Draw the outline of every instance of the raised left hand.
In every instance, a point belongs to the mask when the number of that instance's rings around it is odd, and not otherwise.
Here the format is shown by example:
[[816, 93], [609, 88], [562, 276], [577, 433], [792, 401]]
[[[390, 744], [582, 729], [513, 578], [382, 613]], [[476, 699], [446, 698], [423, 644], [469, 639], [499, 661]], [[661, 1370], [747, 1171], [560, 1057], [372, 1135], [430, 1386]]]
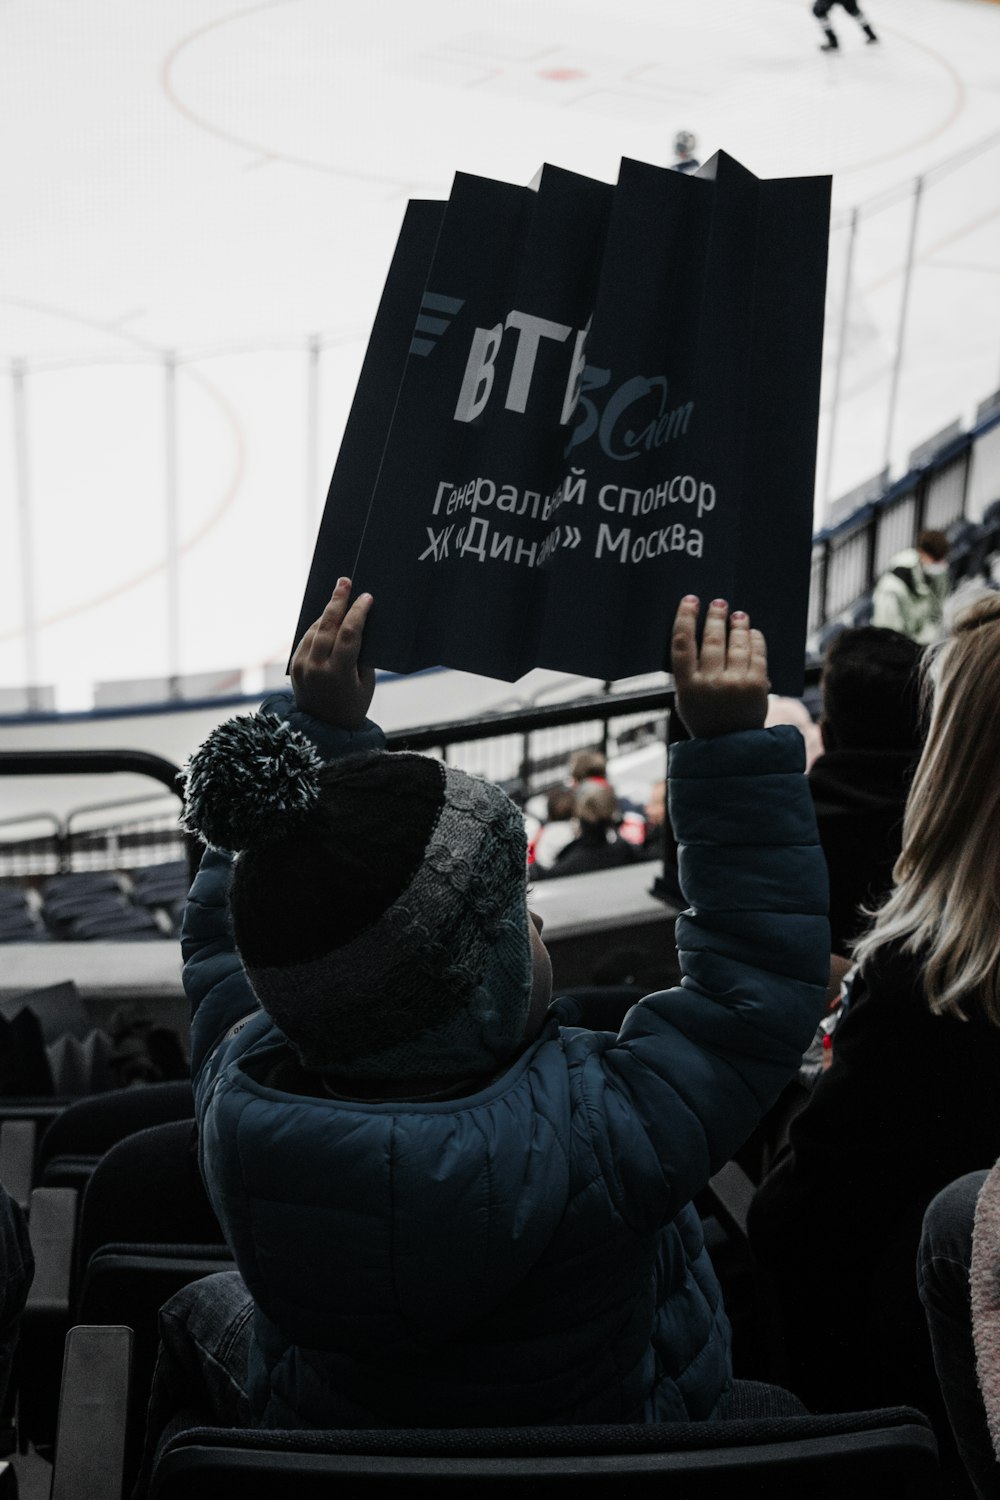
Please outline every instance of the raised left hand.
[[372, 595], [364, 593], [349, 606], [352, 580], [341, 577], [321, 617], [309, 627], [295, 651], [291, 665], [291, 679], [297, 707], [332, 727], [352, 731], [363, 727], [374, 691], [375, 673], [374, 668], [359, 666], [359, 656], [365, 622], [372, 604]]

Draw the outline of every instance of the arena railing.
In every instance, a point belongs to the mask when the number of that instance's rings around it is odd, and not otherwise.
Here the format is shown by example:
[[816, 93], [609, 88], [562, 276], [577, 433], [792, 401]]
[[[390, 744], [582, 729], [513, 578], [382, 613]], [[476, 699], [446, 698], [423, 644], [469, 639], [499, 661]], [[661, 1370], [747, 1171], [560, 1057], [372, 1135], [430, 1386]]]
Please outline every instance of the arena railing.
[[[593, 695], [570, 702], [497, 712], [477, 719], [443, 722], [388, 733], [389, 747], [432, 753], [471, 772], [501, 782], [519, 801], [558, 779], [574, 749], [595, 747], [612, 757], [662, 735], [673, 700], [671, 688]], [[159, 818], [125, 825], [134, 797], [117, 803], [84, 804], [60, 818], [43, 810], [25, 815], [24, 824], [47, 820], [53, 831], [27, 838], [14, 837], [14, 819], [0, 826], [0, 877], [113, 867], [125, 852], [136, 862], [157, 852], [160, 857], [180, 854], [185, 846], [175, 820]], [[92, 775], [131, 772], [149, 776], [181, 799], [177, 766], [167, 759], [142, 752], [106, 750], [0, 751], [0, 776]], [[107, 811], [107, 824], [84, 829], [73, 827], [84, 811]]]
[[851, 623], [854, 610], [868, 595], [896, 552], [913, 545], [922, 528], [944, 531], [957, 541], [962, 530], [985, 526], [988, 531], [1000, 491], [1000, 392], [982, 404], [976, 425], [968, 432], [943, 434], [937, 444], [933, 439], [915, 454], [911, 470], [894, 484], [886, 484], [884, 475], [840, 503], [844, 515], [813, 538], [808, 623], [810, 653], [818, 654], [826, 628], [837, 622]]
[[[685, 733], [673, 711], [674, 693], [670, 685], [653, 688], [590, 695], [572, 701], [497, 712], [474, 719], [447, 721], [388, 733], [388, 748], [434, 754], [452, 764], [500, 783], [522, 806], [533, 795], [565, 779], [569, 758], [576, 749], [598, 748], [612, 761], [642, 747], [656, 747]], [[91, 803], [72, 810], [62, 820], [44, 812], [30, 815], [32, 820], [49, 819], [54, 832], [30, 839], [11, 838], [8, 824], [0, 825], [0, 878], [22, 878], [77, 869], [121, 868], [124, 856], [136, 864], [153, 851], [161, 858], [187, 853], [193, 864], [199, 855], [193, 841], [187, 842], [176, 821], [162, 818], [130, 825], [110, 816], [106, 828], [74, 829], [79, 813], [96, 810]], [[0, 752], [0, 776], [90, 775], [129, 772], [148, 775], [182, 799], [177, 767], [167, 759], [140, 751], [86, 750]], [[99, 804], [102, 810], [124, 814], [135, 798]], [[816, 665], [806, 667], [806, 685], [814, 685], [820, 672]]]
[[[198, 860], [192, 841], [187, 841], [175, 817], [125, 821], [126, 809], [146, 799], [130, 798], [74, 808], [63, 818], [45, 810], [27, 812], [20, 818], [6, 818], [0, 826], [0, 878], [26, 879], [83, 869], [100, 870], [187, 854], [193, 871]], [[19, 777], [72, 776], [107, 776], [124, 773], [146, 776], [163, 786], [182, 804], [182, 793], [178, 780], [179, 768], [168, 759], [145, 751], [100, 749], [96, 750], [0, 751], [0, 776]], [[73, 825], [84, 812], [108, 812], [106, 825], [76, 830]], [[16, 828], [33, 827], [43, 822], [51, 826], [51, 832], [16, 836]]]

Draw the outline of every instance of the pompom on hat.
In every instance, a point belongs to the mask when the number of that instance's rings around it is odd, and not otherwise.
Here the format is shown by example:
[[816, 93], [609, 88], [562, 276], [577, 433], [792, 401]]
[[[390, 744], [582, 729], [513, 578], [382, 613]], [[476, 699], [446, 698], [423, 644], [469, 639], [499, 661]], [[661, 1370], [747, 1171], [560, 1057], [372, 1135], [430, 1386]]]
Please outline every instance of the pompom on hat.
[[212, 732], [181, 774], [186, 797], [181, 825], [213, 847], [232, 851], [287, 836], [294, 823], [303, 821], [319, 802], [322, 761], [310, 740], [274, 715], [233, 717]]
[[525, 898], [526, 842], [521, 812], [499, 788], [421, 755], [376, 752], [323, 764], [308, 738], [283, 721], [263, 715], [231, 721], [215, 730], [187, 767], [185, 826], [217, 847], [239, 850], [229, 897], [237, 946], [254, 993], [310, 1069], [334, 1078], [440, 1078], [493, 1072], [515, 1054], [523, 1038], [532, 989], [531, 944]]

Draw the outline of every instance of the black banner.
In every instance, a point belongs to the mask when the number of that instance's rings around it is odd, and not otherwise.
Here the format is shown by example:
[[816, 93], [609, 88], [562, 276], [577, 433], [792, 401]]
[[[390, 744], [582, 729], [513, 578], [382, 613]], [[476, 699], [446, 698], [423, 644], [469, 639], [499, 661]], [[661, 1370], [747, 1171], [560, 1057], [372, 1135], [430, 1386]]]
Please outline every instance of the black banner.
[[448, 203], [413, 202], [407, 210], [329, 492], [295, 640], [317, 618], [341, 572], [377, 600], [366, 628], [366, 659], [401, 673], [439, 664], [511, 680], [538, 666], [611, 679], [662, 668], [676, 601], [686, 592], [729, 598], [767, 632], [774, 687], [792, 693], [802, 687], [830, 189], [828, 177], [760, 181], [722, 152], [693, 176], [624, 160], [616, 187], [546, 166], [531, 189], [458, 174]]

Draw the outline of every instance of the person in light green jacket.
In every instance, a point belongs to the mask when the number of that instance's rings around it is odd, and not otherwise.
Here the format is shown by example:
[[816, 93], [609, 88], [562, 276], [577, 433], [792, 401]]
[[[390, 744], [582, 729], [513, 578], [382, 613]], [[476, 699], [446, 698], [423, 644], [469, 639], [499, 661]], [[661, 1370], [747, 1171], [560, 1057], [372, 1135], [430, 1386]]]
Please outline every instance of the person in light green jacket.
[[873, 594], [872, 625], [895, 630], [921, 645], [931, 644], [941, 638], [944, 602], [950, 590], [947, 560], [949, 545], [947, 537], [939, 531], [925, 530], [919, 534], [916, 547], [905, 549], [891, 558], [889, 567], [877, 581]]

